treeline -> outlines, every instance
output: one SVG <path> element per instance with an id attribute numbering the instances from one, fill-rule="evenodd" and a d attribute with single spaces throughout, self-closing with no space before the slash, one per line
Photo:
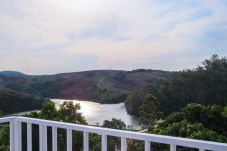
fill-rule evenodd
<path id="1" fill-rule="evenodd" d="M 196 139 L 211 141 L 218 142 L 227 143 L 227 106 L 223 107 L 219 105 L 203 105 L 195 103 L 188 104 L 178 112 L 175 112 L 167 116 L 163 116 L 160 111 L 159 108 L 161 105 L 155 97 L 150 94 L 146 95 L 146 96 L 142 106 L 140 108 L 139 114 L 140 122 L 146 129 L 147 127 L 149 133 L 163 135 L 179 137 L 185 138 Z M 170 146 L 156 143 L 151 143 L 152 149 L 155 151 L 164 150 L 168 151 Z M 178 146 L 176 150 L 183 151 L 197 151 L 197 149 Z"/>
<path id="2" fill-rule="evenodd" d="M 158 99 L 161 105 L 160 109 L 163 113 L 167 115 L 174 112 L 179 111 L 183 107 L 190 103 L 198 103 L 206 105 L 211 104 L 217 104 L 222 106 L 227 105 L 227 61 L 226 57 L 220 58 L 216 55 L 214 55 L 209 59 L 203 61 L 201 66 L 191 70 L 187 70 L 180 72 L 175 76 L 167 79 L 161 80 L 152 84 L 142 87 L 136 89 L 131 93 L 128 96 L 125 102 L 126 108 L 128 113 L 139 116 L 139 109 L 143 102 L 145 96 L 150 93 Z"/>
<path id="3" fill-rule="evenodd" d="M 1 111 L 3 115 L 9 114 L 26 111 L 32 110 L 39 109 L 42 107 L 42 103 L 46 100 L 44 98 L 23 93 L 14 91 L 6 88 L 0 87 L 0 111 Z"/>
<path id="4" fill-rule="evenodd" d="M 158 122 L 157 122 L 155 126 L 150 126 L 149 131 L 151 133 L 159 134 L 164 135 L 181 137 L 195 139 L 201 139 L 211 141 L 222 142 L 227 143 L 227 110 L 222 107 L 218 105 L 209 105 L 205 106 L 200 104 L 192 103 L 193 104 L 188 104 L 186 107 L 182 108 L 180 112 L 176 112 L 171 114 L 162 120 Z"/>

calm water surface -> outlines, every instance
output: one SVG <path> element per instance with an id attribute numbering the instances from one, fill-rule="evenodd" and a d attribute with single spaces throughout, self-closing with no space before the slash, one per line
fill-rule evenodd
<path id="1" fill-rule="evenodd" d="M 110 120 L 113 118 L 115 118 L 123 120 L 127 126 L 132 126 L 136 129 L 140 129 L 140 126 L 137 118 L 128 114 L 127 115 L 126 109 L 124 103 L 112 104 L 102 104 L 88 101 L 70 100 L 54 99 L 50 99 L 58 106 L 65 101 L 73 101 L 74 103 L 78 103 L 81 105 L 81 109 L 80 112 L 84 115 L 86 119 L 89 124 L 97 124 L 102 125 L 103 121 L 106 120 Z"/>

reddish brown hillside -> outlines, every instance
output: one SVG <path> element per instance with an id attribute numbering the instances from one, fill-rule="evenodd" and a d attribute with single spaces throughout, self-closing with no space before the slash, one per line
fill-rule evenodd
<path id="1" fill-rule="evenodd" d="M 60 90 L 58 96 L 60 98 L 69 99 L 73 99 L 90 100 L 91 98 L 90 93 L 89 91 L 92 84 L 89 80 L 87 76 L 78 74 L 70 74 L 68 75 L 63 77 L 63 78 L 59 85 L 60 85 Z"/>

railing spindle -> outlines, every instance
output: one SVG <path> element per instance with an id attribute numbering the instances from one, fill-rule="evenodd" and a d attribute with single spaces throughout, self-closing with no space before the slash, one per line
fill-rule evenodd
<path id="1" fill-rule="evenodd" d="M 44 146 L 43 151 L 47 151 L 47 126 L 43 126 L 43 134 L 44 132 L 43 138 L 44 136 L 43 141 L 43 148 Z"/>
<path id="2" fill-rule="evenodd" d="M 57 151 L 57 127 L 52 127 L 52 151 Z"/>
<path id="3" fill-rule="evenodd" d="M 89 133 L 84 131 L 83 134 L 83 147 L 84 151 L 89 151 Z"/>
<path id="4" fill-rule="evenodd" d="M 47 126 L 39 125 L 39 145 L 40 149 L 39 147 L 40 151 L 47 151 Z"/>
<path id="5" fill-rule="evenodd" d="M 176 145 L 175 144 L 171 144 L 170 147 L 170 151 L 176 151 Z"/>
<path id="6" fill-rule="evenodd" d="M 125 137 L 121 137 L 121 151 L 127 151 L 127 139 Z"/>
<path id="7" fill-rule="evenodd" d="M 13 124 L 14 122 L 13 127 L 13 131 L 14 137 L 13 135 L 14 140 L 14 144 L 13 151 L 21 151 L 21 144 L 20 146 L 21 138 L 21 124 L 18 124 L 21 122 L 19 122 L 14 118 Z"/>
<path id="8" fill-rule="evenodd" d="M 32 151 L 32 124 L 31 123 L 27 123 L 27 151 Z"/>
<path id="9" fill-rule="evenodd" d="M 67 129 L 67 151 L 72 151 L 72 130 L 71 129 Z"/>
<path id="10" fill-rule="evenodd" d="M 145 151 L 150 151 L 150 147 L 151 149 L 150 145 L 150 141 L 145 141 Z"/>
<path id="11" fill-rule="evenodd" d="M 39 125 L 39 150 L 42 151 L 43 151 L 43 129 L 42 125 Z"/>
<path id="12" fill-rule="evenodd" d="M 102 148 L 102 151 L 107 151 L 107 135 L 102 135 L 102 146 L 101 144 Z"/>
<path id="13" fill-rule="evenodd" d="M 11 120 L 10 123 L 10 151 L 15 151 L 14 148 L 15 148 L 14 143 L 15 139 L 14 141 L 14 135 L 15 137 L 14 132 L 14 120 Z"/>
<path id="14" fill-rule="evenodd" d="M 22 132 L 22 123 L 20 122 L 18 122 L 18 128 L 17 126 L 18 134 L 18 151 L 21 151 L 22 149 L 22 134 L 21 136 Z"/>

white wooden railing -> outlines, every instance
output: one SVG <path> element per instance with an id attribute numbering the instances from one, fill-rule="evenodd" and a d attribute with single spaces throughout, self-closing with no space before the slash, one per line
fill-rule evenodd
<path id="1" fill-rule="evenodd" d="M 145 142 L 145 151 L 151 151 L 150 144 L 152 142 L 166 144 L 170 144 L 170 151 L 176 151 L 177 146 L 187 147 L 192 148 L 196 148 L 200 151 L 210 150 L 215 151 L 227 151 L 227 144 L 223 143 L 212 142 L 199 140 L 190 139 L 174 137 L 142 133 L 134 132 L 119 130 L 89 126 L 52 121 L 37 119 L 21 117 L 9 117 L 5 118 L 0 118 L 0 123 L 10 123 L 10 151 L 21 151 L 22 145 L 22 131 L 21 127 L 22 123 L 27 123 L 27 150 L 32 151 L 32 124 L 36 124 L 39 125 L 39 145 L 40 151 L 47 151 L 47 126 L 52 128 L 52 151 L 57 151 L 57 128 L 66 129 L 67 133 L 67 151 L 72 151 L 72 131 L 79 131 L 83 132 L 83 151 L 89 151 L 89 133 L 94 133 L 102 136 L 101 147 L 102 151 L 107 151 L 107 136 L 113 136 L 121 138 L 121 151 L 127 151 L 127 139 L 132 139 L 141 140 Z"/>

